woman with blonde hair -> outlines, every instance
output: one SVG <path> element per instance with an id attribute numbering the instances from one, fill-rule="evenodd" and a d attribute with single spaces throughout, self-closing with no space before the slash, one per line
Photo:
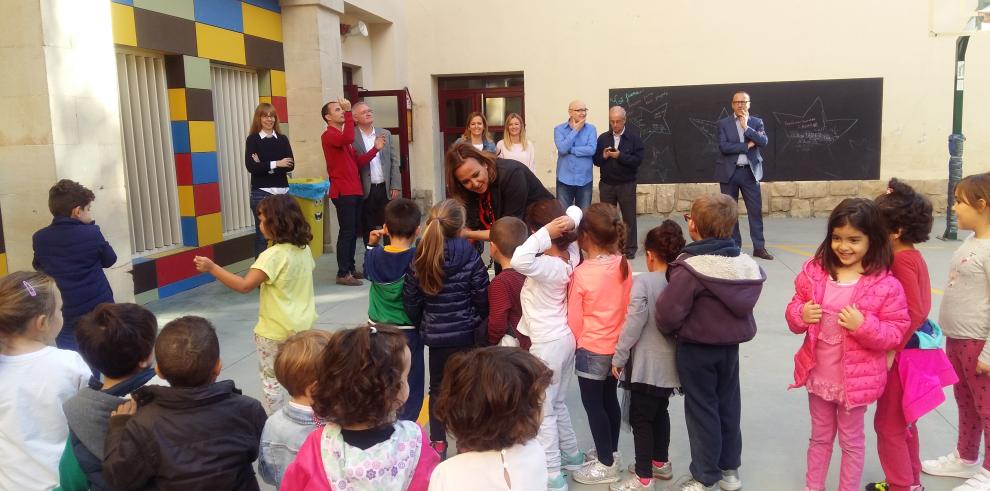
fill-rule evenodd
<path id="1" fill-rule="evenodd" d="M 474 146 L 478 150 L 492 153 L 496 153 L 496 147 L 489 132 L 487 120 L 483 114 L 479 112 L 471 112 L 468 116 L 465 126 L 464 133 L 453 144 L 468 143 Z"/>
<path id="2" fill-rule="evenodd" d="M 288 193 L 288 174 L 294 169 L 294 161 L 291 146 L 286 135 L 280 133 L 278 128 L 279 118 L 274 106 L 268 103 L 260 103 L 254 112 L 251 127 L 245 143 L 245 165 L 251 176 L 250 205 L 256 228 L 255 251 L 256 258 L 267 246 L 267 241 L 261 231 L 257 212 L 258 204 L 268 196 Z"/>
<path id="3" fill-rule="evenodd" d="M 527 139 L 526 135 L 525 124 L 521 116 L 516 113 L 509 113 L 505 119 L 505 127 L 504 138 L 496 144 L 496 154 L 499 158 L 506 159 L 515 160 L 522 163 L 528 167 L 532 172 L 536 173 L 535 162 L 535 151 L 533 143 Z"/>

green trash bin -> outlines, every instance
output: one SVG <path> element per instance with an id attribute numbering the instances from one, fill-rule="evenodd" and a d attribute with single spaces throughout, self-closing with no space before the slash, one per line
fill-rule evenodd
<path id="1" fill-rule="evenodd" d="M 329 187 L 328 179 L 312 178 L 289 178 L 289 193 L 298 203 L 306 220 L 310 225 L 313 238 L 309 244 L 314 258 L 319 258 L 324 252 L 324 219 L 323 214 L 327 191 Z"/>

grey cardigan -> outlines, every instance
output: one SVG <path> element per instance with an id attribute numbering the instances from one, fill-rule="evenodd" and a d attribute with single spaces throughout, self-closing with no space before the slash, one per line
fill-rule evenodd
<path id="1" fill-rule="evenodd" d="M 656 325 L 654 304 L 667 284 L 664 272 L 649 272 L 634 276 L 625 323 L 612 360 L 612 366 L 626 368 L 620 379 L 632 384 L 633 388 L 638 384 L 644 384 L 652 387 L 675 389 L 680 387 L 675 360 L 675 345 L 673 340 L 660 332 Z M 631 367 L 626 366 L 631 360 Z"/>

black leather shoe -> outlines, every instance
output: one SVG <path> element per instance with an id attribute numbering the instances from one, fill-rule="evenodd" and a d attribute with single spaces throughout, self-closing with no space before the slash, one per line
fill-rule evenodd
<path id="1" fill-rule="evenodd" d="M 775 257 L 764 248 L 761 249 L 754 249 L 753 256 L 756 257 L 767 260 L 773 260 Z"/>

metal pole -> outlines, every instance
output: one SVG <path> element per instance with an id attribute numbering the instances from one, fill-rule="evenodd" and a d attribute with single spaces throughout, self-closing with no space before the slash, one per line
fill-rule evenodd
<path id="1" fill-rule="evenodd" d="M 948 147 L 950 156 L 948 164 L 949 172 L 947 195 L 946 228 L 941 238 L 945 240 L 957 240 L 957 219 L 953 211 L 955 186 L 962 179 L 963 155 L 965 137 L 962 133 L 963 107 L 964 96 L 965 56 L 970 36 L 960 36 L 957 40 L 955 54 L 955 66 L 952 133 L 948 138 Z"/>

